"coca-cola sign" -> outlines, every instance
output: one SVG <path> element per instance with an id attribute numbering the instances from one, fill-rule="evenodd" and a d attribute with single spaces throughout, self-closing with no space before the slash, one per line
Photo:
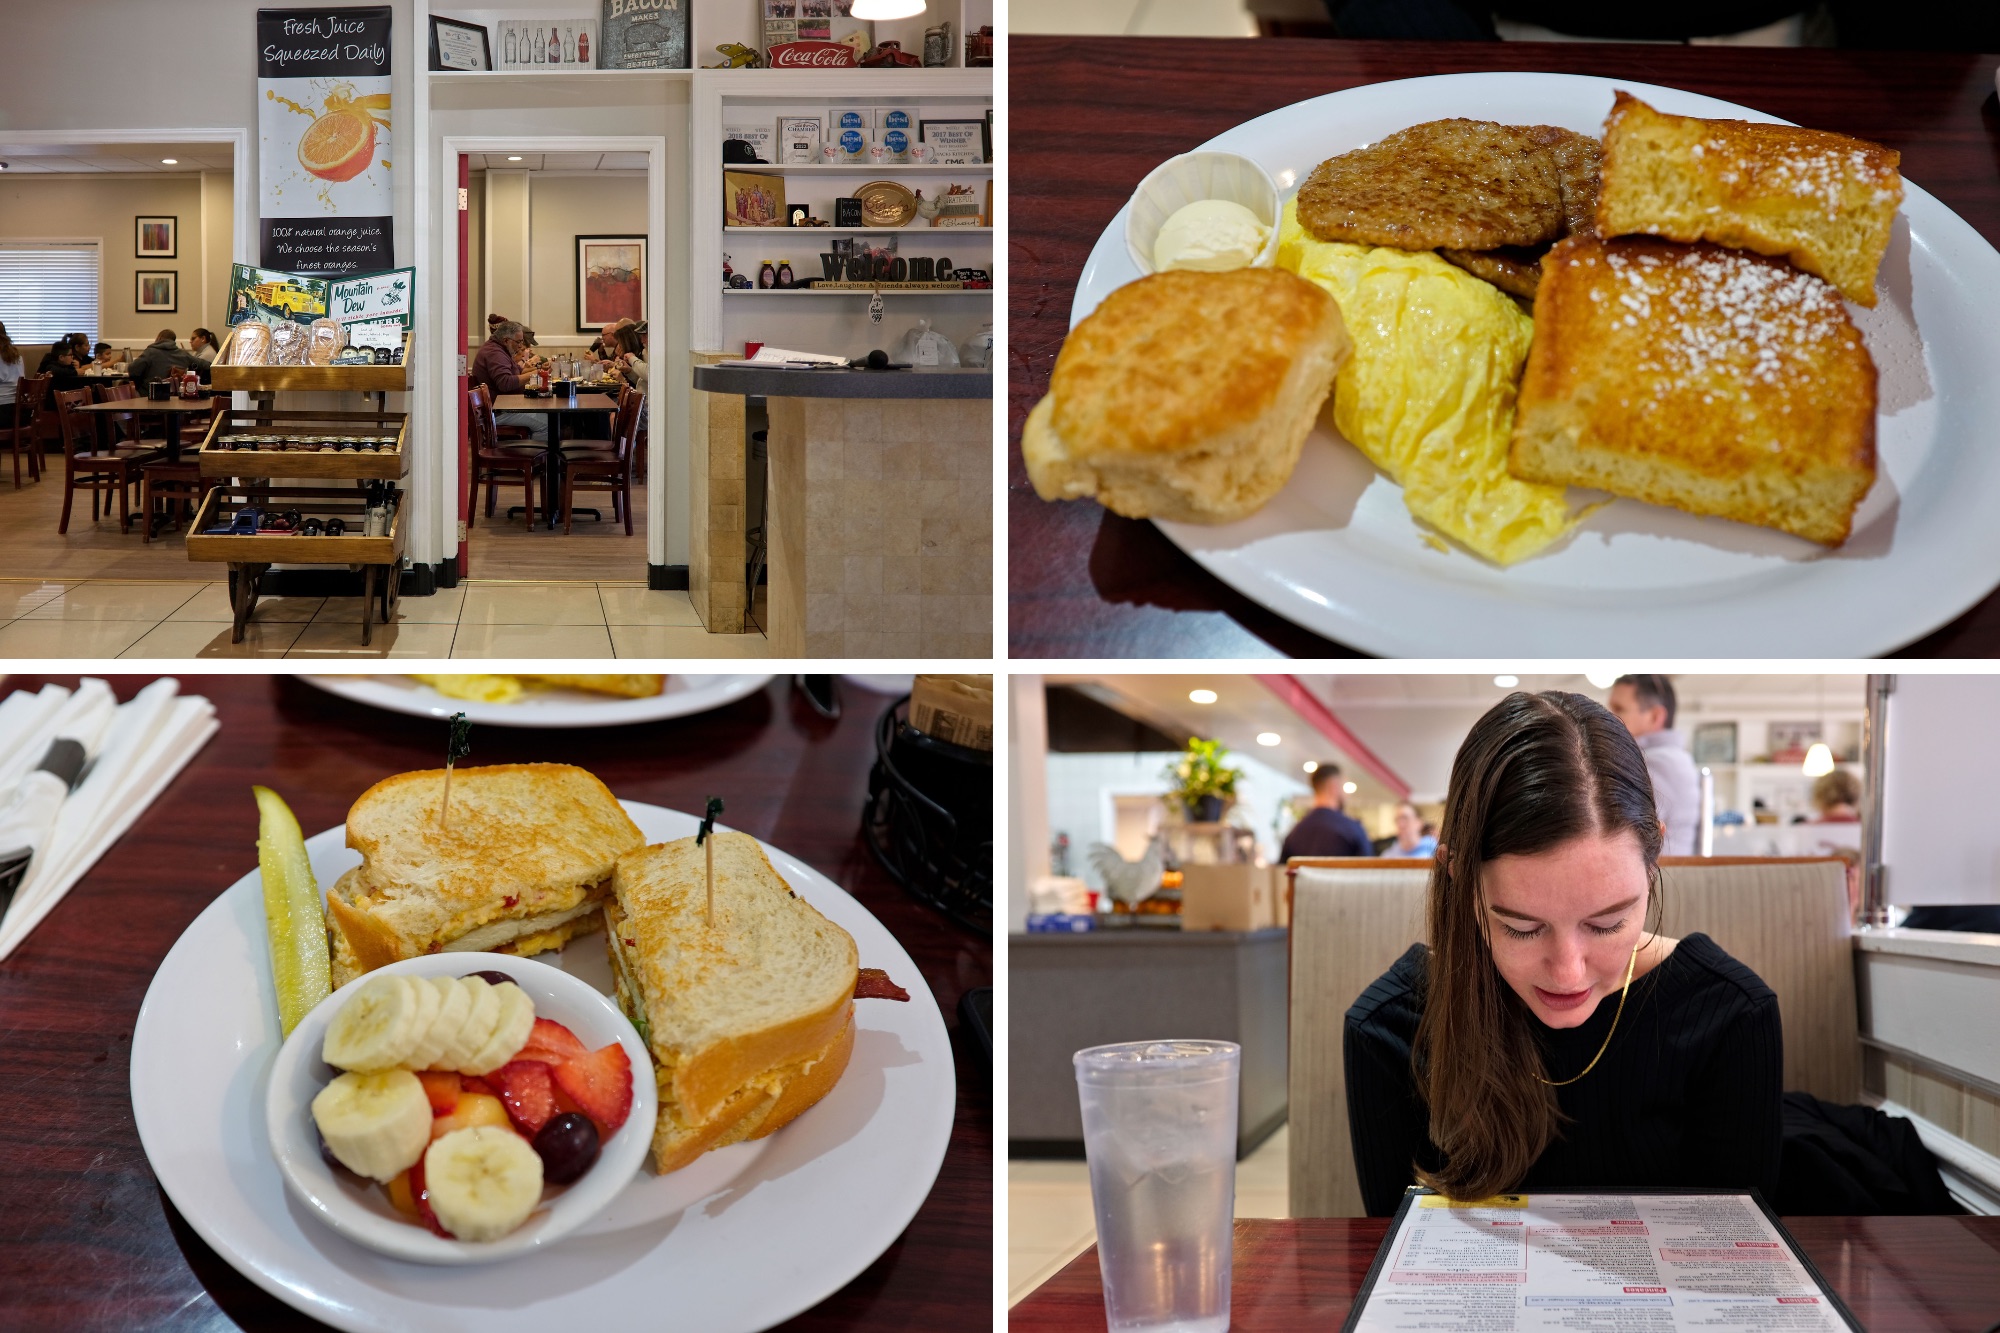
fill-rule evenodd
<path id="1" fill-rule="evenodd" d="M 794 69 L 813 68 L 818 69 L 852 67 L 856 63 L 854 49 L 845 43 L 810 41 L 800 41 L 771 47 L 768 54 L 769 67 L 774 69 L 787 68 Z"/>

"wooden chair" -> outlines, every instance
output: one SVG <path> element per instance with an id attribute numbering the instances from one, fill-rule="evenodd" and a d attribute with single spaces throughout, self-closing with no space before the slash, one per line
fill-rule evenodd
<path id="1" fill-rule="evenodd" d="M 1289 1212 L 1292 1217 L 1362 1216 L 1363 1206 L 1353 1163 L 1343 1062 L 1345 1011 L 1412 943 L 1423 940 L 1429 861 L 1303 858 L 1293 863 L 1289 1068 Z M 1701 930 L 1765 981 L 1778 997 L 1783 1024 L 1784 1086 L 1842 1104 L 1861 1096 L 1861 1054 L 1845 863 L 1835 859 L 1723 858 L 1663 858 L 1661 933 L 1677 938 Z"/>
<path id="2" fill-rule="evenodd" d="M 121 530 L 129 530 L 131 486 L 140 479 L 144 466 L 163 460 L 164 454 L 159 449 L 102 447 L 93 422 L 77 410 L 90 402 L 91 390 L 57 391 L 53 396 L 64 447 L 65 463 L 65 494 L 58 532 L 63 535 L 67 530 L 75 493 L 79 489 L 91 491 L 93 523 L 102 513 L 109 513 L 109 490 L 117 488 Z"/>
<path id="3" fill-rule="evenodd" d="M 21 487 L 21 466 L 24 453 L 27 459 L 30 480 L 41 480 L 43 449 L 39 442 L 38 418 L 46 409 L 47 395 L 53 376 L 25 376 L 17 382 L 12 425 L 9 430 L 16 490 Z"/>
<path id="4" fill-rule="evenodd" d="M 471 432 L 474 495 L 482 481 L 486 487 L 485 515 L 490 518 L 495 512 L 498 486 L 504 481 L 520 481 L 525 491 L 525 513 L 528 527 L 532 532 L 536 521 L 534 485 L 537 472 L 546 475 L 548 452 L 545 448 L 500 447 L 489 388 L 482 384 L 468 390 L 468 425 Z M 551 497 L 544 494 L 543 513 L 549 512 Z"/>
<path id="5" fill-rule="evenodd" d="M 639 411 L 645 395 L 629 390 L 622 396 L 614 421 L 610 452 L 584 451 L 564 455 L 561 500 L 565 534 L 572 532 L 575 493 L 578 488 L 609 491 L 612 499 L 614 521 L 622 515 L 626 536 L 634 534 L 631 497 L 634 449 Z"/>
<path id="6" fill-rule="evenodd" d="M 160 462 L 146 465 L 141 469 L 140 488 L 140 512 L 143 542 L 149 543 L 154 534 L 156 517 L 165 518 L 176 531 L 184 515 L 191 521 L 208 491 L 218 484 L 218 479 L 201 477 L 198 461 L 189 460 L 180 462 Z M 156 513 L 156 506 L 163 506 L 163 511 Z"/>

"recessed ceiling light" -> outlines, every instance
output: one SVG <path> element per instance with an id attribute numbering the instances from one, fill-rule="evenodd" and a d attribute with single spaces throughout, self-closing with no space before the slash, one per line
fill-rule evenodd
<path id="1" fill-rule="evenodd" d="M 1494 677 L 1494 686 L 1502 688 L 1513 688 L 1519 685 L 1518 676 L 1502 674 Z"/>
<path id="2" fill-rule="evenodd" d="M 1319 767 L 1317 761 L 1309 760 L 1304 762 L 1303 767 L 1303 771 L 1308 774 L 1315 773 Z"/>
<path id="3" fill-rule="evenodd" d="M 1612 687 L 1620 676 L 1616 670 L 1595 670 L 1586 672 L 1586 680 L 1594 687 L 1600 689 L 1608 689 Z"/>
<path id="4" fill-rule="evenodd" d="M 1196 689 L 1189 692 L 1190 701 L 1197 704 L 1206 705 L 1214 704 L 1217 700 L 1218 696 L 1215 691 L 1207 689 Z"/>
<path id="5" fill-rule="evenodd" d="M 1266 731 L 1258 734 L 1255 739 L 1259 745 L 1269 747 L 1276 746 L 1281 743 L 1281 738 L 1278 733 Z"/>
<path id="6" fill-rule="evenodd" d="M 169 157 L 161 159 L 161 163 L 164 165 L 178 165 L 178 159 Z"/>
<path id="7" fill-rule="evenodd" d="M 508 162 L 518 162 L 523 160 L 522 156 L 516 155 L 507 157 Z"/>
<path id="8" fill-rule="evenodd" d="M 1347 794 L 1355 794 L 1358 790 L 1357 784 L 1352 781 L 1348 781 L 1343 784 L 1343 791 Z"/>

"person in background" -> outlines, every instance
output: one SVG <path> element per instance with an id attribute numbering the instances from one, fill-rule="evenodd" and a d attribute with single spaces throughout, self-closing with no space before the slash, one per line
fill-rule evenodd
<path id="1" fill-rule="evenodd" d="M 1817 823 L 1850 823 L 1859 822 L 1858 804 L 1862 794 L 1861 782 L 1852 772 L 1837 768 L 1817 778 L 1811 790 L 1811 800 L 1818 814 Z"/>
<path id="2" fill-rule="evenodd" d="M 163 329 L 156 336 L 156 340 L 131 361 L 130 371 L 134 385 L 143 390 L 154 380 L 166 377 L 172 369 L 205 370 L 206 364 L 179 346 L 176 333 L 170 329 Z"/>
<path id="3" fill-rule="evenodd" d="M 1436 853 L 1436 837 L 1427 833 L 1419 812 L 1411 802 L 1405 801 L 1398 804 L 1395 811 L 1396 836 L 1394 840 L 1381 854 L 1387 857 L 1414 859 L 1430 859 Z"/>
<path id="4" fill-rule="evenodd" d="M 100 341 L 95 345 L 92 365 L 99 367 L 109 367 L 117 365 L 123 357 L 110 343 Z"/>
<path id="5" fill-rule="evenodd" d="M 649 393 L 649 365 L 647 358 L 648 327 L 644 322 L 623 324 L 613 333 L 613 345 L 617 348 L 616 365 L 622 378 L 643 393 Z"/>
<path id="6" fill-rule="evenodd" d="M 1522 1190 L 1756 1187 L 1774 1198 L 1782 1161 L 1782 1045 L 1778 997 L 1751 970 L 1700 932 L 1675 940 L 1646 927 L 1659 916 L 1661 827 L 1645 760 L 1630 733 L 1599 704 L 1578 694 L 1515 692 L 1477 721 L 1454 757 L 1427 901 L 1427 943 L 1416 943 L 1345 1012 L 1343 1051 L 1349 1127 L 1360 1193 L 1369 1216 L 1389 1216 L 1416 1182 L 1462 1201 Z"/>
<path id="7" fill-rule="evenodd" d="M 51 345 L 40 361 L 36 374 L 60 374 L 65 366 L 72 375 L 92 360 L 91 343 L 87 336 L 80 333 L 73 333 L 65 336 Z"/>
<path id="8" fill-rule="evenodd" d="M 204 328 L 197 327 L 191 334 L 189 345 L 190 352 L 204 362 L 213 363 L 220 345 L 214 333 Z"/>
<path id="9" fill-rule="evenodd" d="M 1340 768 L 1334 763 L 1322 763 L 1310 777 L 1313 795 L 1313 806 L 1288 833 L 1281 848 L 1281 862 L 1300 856 L 1321 857 L 1373 856 L 1373 844 L 1362 825 L 1344 811 L 1344 795 Z"/>
<path id="10" fill-rule="evenodd" d="M 631 323 L 630 319 L 604 323 L 601 327 L 599 338 L 592 343 L 588 350 L 590 355 L 609 369 L 610 364 L 616 361 L 623 347 L 617 337 L 618 331 Z"/>
<path id="11" fill-rule="evenodd" d="M 1674 729 L 1676 698 L 1671 682 L 1662 675 L 1628 675 L 1619 677 L 1611 689 L 1607 705 L 1639 744 L 1653 788 L 1653 800 L 1665 829 L 1664 855 L 1681 856 L 1696 854 L 1700 805 L 1698 773 L 1680 732 Z"/>
<path id="12" fill-rule="evenodd" d="M 493 398 L 521 392 L 523 387 L 518 366 L 519 359 L 527 354 L 527 330 L 517 322 L 504 319 L 495 324 L 489 319 L 490 337 L 477 350 L 468 372 L 470 382 L 475 386 L 484 385 Z M 495 413 L 496 424 L 518 425 L 530 428 L 532 438 L 545 441 L 547 437 L 546 419 L 540 413 Z"/>
<path id="13" fill-rule="evenodd" d="M 0 323 L 0 429 L 10 429 L 15 423 L 17 386 L 25 371 L 25 357 L 8 335 L 4 323 Z"/>

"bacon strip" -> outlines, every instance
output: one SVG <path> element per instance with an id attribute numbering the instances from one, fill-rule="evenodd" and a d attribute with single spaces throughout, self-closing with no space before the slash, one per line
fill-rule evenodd
<path id="1" fill-rule="evenodd" d="M 860 968 L 853 996 L 856 1000 L 873 998 L 903 1001 L 909 1000 L 909 993 L 892 981 L 884 970 L 872 968 Z"/>

